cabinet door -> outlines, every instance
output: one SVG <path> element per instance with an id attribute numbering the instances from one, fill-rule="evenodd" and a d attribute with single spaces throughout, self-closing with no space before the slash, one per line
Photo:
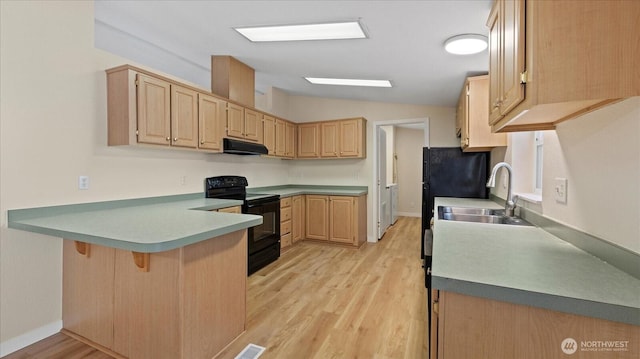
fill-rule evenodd
<path id="1" fill-rule="evenodd" d="M 525 46 L 524 29 L 524 0 L 516 0 L 512 1 L 502 1 L 502 11 L 500 15 L 503 27 L 500 31 L 500 35 L 503 47 L 502 60 L 502 79 L 501 81 L 502 89 L 500 109 L 501 115 L 506 114 L 517 105 L 524 100 L 525 92 L 525 86 L 521 82 L 521 74 L 525 69 L 524 44 Z"/>
<path id="2" fill-rule="evenodd" d="M 238 105 L 231 103 L 227 103 L 227 124 L 226 135 L 229 137 L 244 138 L 244 108 Z"/>
<path id="3" fill-rule="evenodd" d="M 329 227 L 329 200 L 328 196 L 314 195 L 308 195 L 306 198 L 306 239 L 327 240 L 329 239 L 328 233 Z"/>
<path id="4" fill-rule="evenodd" d="M 296 125 L 286 121 L 285 136 L 285 157 L 291 158 L 295 158 L 295 145 Z"/>
<path id="5" fill-rule="evenodd" d="M 199 104 L 198 108 L 199 114 L 199 133 L 200 139 L 198 148 L 218 151 L 222 151 L 222 139 L 224 135 L 224 125 L 226 122 L 226 112 L 227 102 L 212 96 L 208 96 L 201 93 L 198 94 Z"/>
<path id="6" fill-rule="evenodd" d="M 354 227 L 354 197 L 338 196 L 331 196 L 329 200 L 329 241 L 338 242 L 351 244 L 355 244 Z"/>
<path id="7" fill-rule="evenodd" d="M 137 116 L 138 142 L 153 144 L 170 145 L 171 118 L 170 105 L 170 83 L 140 74 L 137 74 Z"/>
<path id="8" fill-rule="evenodd" d="M 292 241 L 294 243 L 302 239 L 303 235 L 304 211 L 303 196 L 294 196 L 292 200 L 292 223 L 291 227 Z"/>
<path id="9" fill-rule="evenodd" d="M 198 92 L 176 85 L 171 85 L 171 134 L 172 140 L 170 145 L 174 146 L 196 148 L 198 144 Z"/>
<path id="10" fill-rule="evenodd" d="M 267 147 L 269 155 L 276 155 L 276 125 L 275 118 L 264 114 L 263 121 L 263 144 Z"/>
<path id="11" fill-rule="evenodd" d="M 501 61 L 502 47 L 500 43 L 501 39 L 501 24 L 500 13 L 501 1 L 495 1 L 488 20 L 487 24 L 489 28 L 489 73 L 490 83 L 488 108 L 489 112 L 489 125 L 495 124 L 502 116 L 500 111 L 501 95 Z"/>
<path id="12" fill-rule="evenodd" d="M 361 150 L 363 146 L 362 130 L 363 122 L 359 119 L 353 119 L 351 120 L 339 121 L 339 157 L 357 157 L 361 156 Z"/>
<path id="13" fill-rule="evenodd" d="M 321 124 L 321 148 L 320 157 L 338 157 L 339 126 L 338 122 L 326 122 Z"/>
<path id="14" fill-rule="evenodd" d="M 257 142 L 262 142 L 261 136 L 262 134 L 262 118 L 261 114 L 253 110 L 245 108 L 244 113 L 244 139 Z"/>
<path id="15" fill-rule="evenodd" d="M 316 122 L 315 124 L 302 124 L 298 125 L 298 158 L 315 158 L 319 157 L 319 126 Z"/>
<path id="16" fill-rule="evenodd" d="M 464 149 L 469 146 L 469 81 L 466 81 L 460 96 L 459 100 L 457 117 L 460 122 L 460 129 L 461 147 Z M 484 124 L 489 128 L 488 124 Z"/>
<path id="17" fill-rule="evenodd" d="M 286 122 L 280 119 L 276 119 L 276 137 L 275 135 L 276 141 L 276 148 L 275 150 L 276 156 L 280 156 L 284 157 L 286 148 L 285 149 L 286 143 Z"/>

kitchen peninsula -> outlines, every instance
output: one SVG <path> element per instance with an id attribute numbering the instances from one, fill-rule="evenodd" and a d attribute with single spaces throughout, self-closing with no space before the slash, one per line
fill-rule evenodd
<path id="1" fill-rule="evenodd" d="M 247 228 L 262 223 L 260 216 L 214 212 L 219 209 L 239 205 L 242 201 L 208 199 L 199 194 L 194 194 L 15 210 L 8 211 L 9 227 L 63 238 L 63 331 L 116 357 L 139 358 L 211 358 L 245 330 L 246 320 Z"/>

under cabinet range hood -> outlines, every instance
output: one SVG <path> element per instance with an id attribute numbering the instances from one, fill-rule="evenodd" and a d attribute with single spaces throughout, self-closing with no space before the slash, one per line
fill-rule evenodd
<path id="1" fill-rule="evenodd" d="M 262 144 L 246 142 L 227 138 L 223 138 L 223 153 L 233 154 L 240 155 L 261 155 L 268 154 L 268 149 Z"/>

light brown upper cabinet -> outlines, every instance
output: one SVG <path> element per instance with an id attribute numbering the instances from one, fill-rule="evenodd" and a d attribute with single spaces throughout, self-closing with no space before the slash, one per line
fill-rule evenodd
<path id="1" fill-rule="evenodd" d="M 222 139 L 224 136 L 224 128 L 226 121 L 226 114 L 227 102 L 218 98 L 200 93 L 198 94 L 199 128 L 199 133 L 200 139 L 198 147 L 202 149 L 221 151 L 223 150 Z"/>
<path id="2" fill-rule="evenodd" d="M 262 114 L 254 110 L 245 107 L 244 114 L 244 138 L 251 141 L 258 142 L 262 143 Z"/>
<path id="3" fill-rule="evenodd" d="M 128 66 L 122 66 L 107 71 L 108 145 L 150 144 L 194 148 L 198 147 L 198 92 L 194 90 L 142 72 Z"/>
<path id="4" fill-rule="evenodd" d="M 158 79 L 140 74 L 137 74 L 136 78 L 137 100 L 137 109 L 138 127 L 137 125 L 138 142 L 151 144 L 170 145 L 171 141 L 171 109 L 170 105 L 171 97 L 171 87 L 169 83 Z"/>
<path id="5" fill-rule="evenodd" d="M 366 120 L 363 118 L 356 118 L 339 121 L 339 157 L 345 157 L 362 158 L 366 157 Z"/>
<path id="6" fill-rule="evenodd" d="M 296 146 L 296 128 L 297 128 L 295 124 L 290 122 L 286 122 L 285 129 L 285 157 L 290 158 L 295 158 L 296 150 L 295 152 Z"/>
<path id="7" fill-rule="evenodd" d="M 172 139 L 171 144 L 173 146 L 196 148 L 198 145 L 198 127 L 199 123 L 198 118 L 198 92 L 187 88 L 171 84 L 171 135 Z"/>
<path id="8" fill-rule="evenodd" d="M 640 16 L 640 1 L 551 1 L 495 0 L 487 24 L 489 31 L 490 74 L 489 121 L 493 132 L 523 131 L 553 129 L 557 123 L 570 119 L 625 98 L 640 95 L 640 70 L 637 65 L 637 60 L 640 56 L 640 48 L 630 35 L 637 32 L 637 20 Z"/>
<path id="9" fill-rule="evenodd" d="M 298 158 L 366 158 L 366 119 L 362 118 L 354 118 L 350 119 L 337 120 L 300 124 L 298 126 Z"/>
<path id="10" fill-rule="evenodd" d="M 339 129 L 339 125 L 337 121 L 333 121 L 331 122 L 324 122 L 320 124 L 321 132 L 321 157 L 329 158 L 332 157 L 338 157 Z"/>
<path id="11" fill-rule="evenodd" d="M 491 128 L 488 124 L 488 114 L 487 105 L 489 94 L 489 77 L 485 75 L 467 78 L 461 92 L 459 99 L 457 117 L 457 121 L 460 125 L 461 148 L 466 152 L 490 151 L 494 147 L 503 146 L 507 145 L 506 133 L 491 133 Z"/>
<path id="12" fill-rule="evenodd" d="M 286 144 L 286 122 L 281 119 L 276 119 L 275 124 L 275 152 L 276 156 L 283 157 L 285 156 Z"/>
<path id="13" fill-rule="evenodd" d="M 262 119 L 262 114 L 254 110 L 229 102 L 227 106 L 227 136 L 230 137 L 261 143 L 262 141 L 262 128 L 263 124 Z"/>
<path id="14" fill-rule="evenodd" d="M 318 158 L 320 154 L 320 146 L 319 142 L 320 138 L 320 128 L 319 123 L 306 123 L 302 124 L 298 124 L 298 153 L 297 158 Z"/>
<path id="15" fill-rule="evenodd" d="M 268 150 L 268 155 L 276 155 L 276 121 L 274 117 L 267 115 L 263 115 L 263 143 Z"/>

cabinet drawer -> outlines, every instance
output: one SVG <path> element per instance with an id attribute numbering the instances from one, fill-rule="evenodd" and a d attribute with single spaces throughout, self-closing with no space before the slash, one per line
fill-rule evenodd
<path id="1" fill-rule="evenodd" d="M 281 226 L 280 233 L 282 235 L 286 234 L 291 233 L 292 223 L 292 221 L 290 220 L 286 220 L 288 221 L 281 222 Z"/>
<path id="2" fill-rule="evenodd" d="M 281 208 L 281 222 L 283 222 L 291 219 L 292 217 L 292 212 L 291 207 L 286 207 L 288 208 Z"/>
<path id="3" fill-rule="evenodd" d="M 292 243 L 292 237 L 290 233 L 289 234 L 283 235 L 281 237 L 281 247 L 285 248 L 286 247 L 290 246 Z"/>
<path id="4" fill-rule="evenodd" d="M 288 198 L 281 198 L 280 201 L 280 206 L 281 208 L 290 207 L 291 205 L 291 197 L 286 197 Z"/>

